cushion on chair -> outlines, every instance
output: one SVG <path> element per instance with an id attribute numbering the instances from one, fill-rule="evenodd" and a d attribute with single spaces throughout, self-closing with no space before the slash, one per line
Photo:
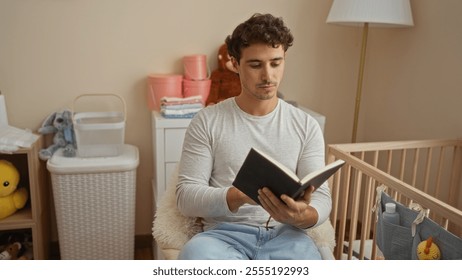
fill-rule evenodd
<path id="1" fill-rule="evenodd" d="M 152 232 L 154 238 L 158 246 L 162 249 L 181 249 L 184 244 L 193 236 L 202 230 L 201 224 L 199 223 L 197 218 L 184 216 L 177 207 L 176 202 L 176 193 L 177 171 L 176 171 L 171 181 L 172 182 L 166 189 L 164 195 L 160 198 L 154 218 Z"/>
<path id="2" fill-rule="evenodd" d="M 160 248 L 166 259 L 176 259 L 180 250 L 187 241 L 193 236 L 202 230 L 202 226 L 199 219 L 194 217 L 187 217 L 182 214 L 177 207 L 176 200 L 177 169 L 172 178 L 171 183 L 166 189 L 165 193 L 160 199 L 153 223 L 152 234 L 157 244 Z M 329 219 L 326 222 L 314 228 L 306 229 L 307 234 L 313 239 L 321 254 L 323 259 L 334 259 L 333 251 L 336 244 L 335 239 L 335 232 Z"/>
<path id="3" fill-rule="evenodd" d="M 333 252 L 336 244 L 335 235 L 335 231 L 329 219 L 323 223 L 316 227 L 307 229 L 306 231 L 308 236 L 312 238 L 321 254 L 323 260 L 331 260 L 335 259 Z"/>

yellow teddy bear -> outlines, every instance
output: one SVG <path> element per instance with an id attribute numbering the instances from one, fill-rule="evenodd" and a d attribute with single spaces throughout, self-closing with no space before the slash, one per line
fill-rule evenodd
<path id="1" fill-rule="evenodd" d="M 28 193 L 27 189 L 23 188 L 18 188 L 18 185 L 20 177 L 19 172 L 15 166 L 11 162 L 4 160 L 0 160 L 0 219 L 3 219 L 13 214 L 18 210 L 24 207 L 28 199 Z"/>

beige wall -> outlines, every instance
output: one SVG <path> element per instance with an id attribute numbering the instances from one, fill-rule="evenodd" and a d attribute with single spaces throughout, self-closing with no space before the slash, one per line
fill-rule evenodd
<path id="1" fill-rule="evenodd" d="M 237 24 L 255 12 L 269 12 L 283 17 L 295 35 L 295 44 L 287 54 L 286 76 L 281 89 L 286 97 L 327 116 L 326 139 L 327 144 L 346 142 L 350 140 L 361 36 L 361 28 L 326 25 L 325 20 L 332 1 L 307 0 L 236 0 L 232 2 L 216 0 L 173 0 L 165 1 L 143 0 L 83 0 L 75 1 L 37 0 L 1 0 L 0 5 L 0 90 L 6 96 L 10 125 L 36 130 L 49 113 L 71 106 L 74 98 L 81 93 L 110 92 L 122 95 L 127 102 L 128 114 L 125 142 L 138 146 L 141 155 L 137 187 L 136 234 L 151 234 L 152 160 L 150 114 L 145 103 L 146 77 L 149 73 L 182 73 L 181 58 L 185 55 L 200 53 L 208 55 L 212 70 L 216 65 L 215 57 L 218 47 Z M 420 0 L 412 2 L 415 27 L 403 29 L 370 29 L 358 140 L 364 141 L 462 137 L 462 82 L 462 39 L 460 35 L 462 0 Z"/>

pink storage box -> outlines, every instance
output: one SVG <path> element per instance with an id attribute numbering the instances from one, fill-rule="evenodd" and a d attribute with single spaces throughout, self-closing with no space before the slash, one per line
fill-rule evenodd
<path id="1" fill-rule="evenodd" d="M 160 99 L 163 97 L 183 97 L 182 92 L 182 83 L 183 79 L 182 75 L 166 74 L 152 74 L 148 76 L 148 92 L 147 101 L 149 109 L 159 111 L 160 109 Z"/>

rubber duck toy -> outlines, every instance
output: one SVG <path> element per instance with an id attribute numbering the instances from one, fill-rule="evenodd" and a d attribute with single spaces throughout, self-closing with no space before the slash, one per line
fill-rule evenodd
<path id="1" fill-rule="evenodd" d="M 4 160 L 0 160 L 0 219 L 3 219 L 13 214 L 18 210 L 24 207 L 28 199 L 28 190 L 22 187 L 18 188 L 20 177 L 19 171 L 16 168 L 11 162 Z"/>
<path id="2" fill-rule="evenodd" d="M 419 243 L 417 247 L 417 256 L 419 260 L 439 260 L 441 257 L 441 253 L 439 247 L 433 242 L 433 238 L 430 236 L 429 238 Z"/>

